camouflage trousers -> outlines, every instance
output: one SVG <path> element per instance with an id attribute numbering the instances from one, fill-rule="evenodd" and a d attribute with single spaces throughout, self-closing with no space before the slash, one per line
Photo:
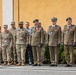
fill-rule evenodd
<path id="1" fill-rule="evenodd" d="M 12 46 L 11 51 L 11 61 L 16 61 L 16 54 L 17 56 L 16 51 L 16 47 L 14 46 Z"/>
<path id="2" fill-rule="evenodd" d="M 8 46 L 3 46 L 2 49 L 2 55 L 3 61 L 7 61 L 10 62 L 11 58 L 11 54 L 10 56 L 11 52 L 11 48 Z"/>
<path id="3" fill-rule="evenodd" d="M 0 64 L 2 61 L 2 49 L 0 47 Z"/>
<path id="4" fill-rule="evenodd" d="M 17 58 L 18 62 L 20 62 L 24 61 L 25 63 L 25 56 L 26 48 L 25 44 L 17 44 L 16 47 L 17 54 Z"/>

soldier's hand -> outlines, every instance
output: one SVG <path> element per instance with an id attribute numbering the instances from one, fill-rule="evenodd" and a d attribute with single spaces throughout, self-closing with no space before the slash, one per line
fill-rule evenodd
<path id="1" fill-rule="evenodd" d="M 75 47 L 76 43 L 74 41 L 73 43 L 73 47 Z"/>
<path id="2" fill-rule="evenodd" d="M 58 43 L 58 47 L 60 47 L 60 43 Z"/>
<path id="3" fill-rule="evenodd" d="M 40 48 L 44 47 L 43 46 L 42 42 L 40 45 Z"/>

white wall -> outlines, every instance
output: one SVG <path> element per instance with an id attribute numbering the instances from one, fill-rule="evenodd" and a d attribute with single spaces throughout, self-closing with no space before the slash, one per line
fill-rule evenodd
<path id="1" fill-rule="evenodd" d="M 12 20 L 13 22 L 13 0 L 2 0 L 2 25 L 7 24 L 8 26 L 8 28 L 10 28 L 10 24 Z"/>

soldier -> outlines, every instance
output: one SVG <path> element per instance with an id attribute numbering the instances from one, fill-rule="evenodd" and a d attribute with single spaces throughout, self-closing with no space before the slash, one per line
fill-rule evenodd
<path id="1" fill-rule="evenodd" d="M 48 42 L 49 46 L 50 56 L 51 65 L 49 66 L 57 66 L 58 62 L 58 46 L 60 45 L 61 41 L 61 27 L 55 23 L 57 23 L 57 18 L 54 17 L 50 20 L 52 21 L 52 25 L 50 27 L 49 25 L 48 32 Z"/>
<path id="2" fill-rule="evenodd" d="M 46 39 L 46 32 L 43 28 L 44 36 L 44 41 L 43 46 L 41 52 L 41 60 L 43 64 L 44 61 L 44 55 L 45 51 Z M 39 26 L 42 27 L 41 23 L 39 23 Z"/>
<path id="3" fill-rule="evenodd" d="M 73 54 L 74 50 L 74 46 L 76 42 L 76 29 L 75 25 L 72 24 L 72 18 L 70 17 L 69 16 L 66 20 L 67 23 L 64 27 L 62 34 L 62 44 L 64 44 L 65 58 L 67 63 L 66 67 L 73 66 L 73 56 L 74 52 Z"/>
<path id="4" fill-rule="evenodd" d="M 29 65 L 32 65 L 33 60 L 32 49 L 31 44 L 28 44 L 27 49 L 29 62 Z M 27 22 L 25 23 L 26 29 L 29 33 L 29 38 L 31 35 L 31 28 L 28 27 L 30 26 L 29 22 Z"/>
<path id="5" fill-rule="evenodd" d="M 16 31 L 15 22 L 11 22 L 11 28 L 9 30 L 11 33 L 13 37 L 13 45 L 11 49 L 11 60 L 12 62 L 10 63 L 16 65 L 16 38 L 15 40 L 16 35 Z"/>
<path id="6" fill-rule="evenodd" d="M 25 56 L 26 48 L 28 44 L 28 35 L 29 35 L 27 30 L 23 27 L 23 22 L 21 20 L 19 23 L 19 28 L 16 29 L 16 44 L 17 56 L 18 62 L 17 66 L 22 66 L 20 65 L 24 66 L 25 64 Z"/>
<path id="7" fill-rule="evenodd" d="M 3 63 L 4 61 L 3 65 L 6 65 L 8 61 L 8 65 L 10 65 L 11 60 L 10 55 L 11 51 L 10 53 L 12 45 L 12 35 L 8 30 L 8 26 L 6 25 L 4 25 L 4 32 L 3 30 L 1 38 L 2 42 L 2 53 Z"/>
<path id="8" fill-rule="evenodd" d="M 37 19 L 33 21 L 33 22 L 35 26 L 33 27 L 32 28 L 32 33 L 31 42 L 33 53 L 34 62 L 33 66 L 38 66 L 36 65 L 41 66 L 41 47 L 43 46 L 43 42 L 44 36 L 43 38 L 44 33 L 43 32 L 43 28 L 39 26 L 39 20 Z"/>
<path id="9" fill-rule="evenodd" d="M 1 35 L 1 25 L 0 28 L 0 64 L 1 66 L 2 58 L 2 46 Z"/>

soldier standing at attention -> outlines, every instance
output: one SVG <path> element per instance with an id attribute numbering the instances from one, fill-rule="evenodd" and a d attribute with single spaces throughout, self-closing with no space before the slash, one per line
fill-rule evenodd
<path id="1" fill-rule="evenodd" d="M 51 65 L 49 66 L 57 66 L 58 62 L 58 46 L 60 45 L 61 41 L 61 27 L 55 23 L 57 23 L 57 18 L 54 17 L 50 20 L 52 21 L 52 25 L 50 27 L 49 25 L 48 32 L 48 42 L 49 46 L 50 56 Z"/>
<path id="2" fill-rule="evenodd" d="M 27 49 L 29 62 L 29 65 L 32 65 L 33 59 L 32 51 L 32 47 L 31 44 L 28 44 Z M 32 32 L 31 33 L 31 28 L 28 27 L 30 26 L 29 22 L 26 22 L 25 25 L 26 29 L 29 33 L 29 37 L 30 37 Z"/>
<path id="3" fill-rule="evenodd" d="M 67 63 L 66 67 L 73 66 L 73 60 L 74 48 L 76 41 L 76 26 L 72 24 L 72 18 L 70 17 L 69 16 L 66 20 L 67 23 L 64 27 L 62 34 L 62 44 L 64 44 L 65 58 Z"/>
<path id="4" fill-rule="evenodd" d="M 15 22 L 11 22 L 11 28 L 9 30 L 11 33 L 13 37 L 13 44 L 11 50 L 11 60 L 12 62 L 10 63 L 16 65 L 16 38 L 15 40 L 16 35 L 16 31 Z"/>
<path id="5" fill-rule="evenodd" d="M 32 35 L 31 42 L 33 54 L 34 62 L 33 66 L 38 66 L 36 65 L 41 66 L 41 48 L 43 45 L 44 39 L 43 41 L 44 37 L 43 34 L 44 36 L 43 28 L 39 26 L 39 20 L 37 19 L 36 18 L 33 22 L 35 26 L 33 27 L 32 28 Z"/>
<path id="6" fill-rule="evenodd" d="M 29 35 L 27 30 L 23 27 L 23 22 L 21 22 L 23 21 L 19 22 L 19 28 L 16 29 L 16 43 L 17 57 L 18 62 L 17 66 L 22 66 L 20 65 L 24 66 L 25 64 L 25 56 L 26 48 L 28 44 L 28 35 Z"/>
<path id="7" fill-rule="evenodd" d="M 13 39 L 12 35 L 8 30 L 8 26 L 6 25 L 4 25 L 4 32 L 3 30 L 1 38 L 2 42 L 2 53 L 3 63 L 4 61 L 3 65 L 6 65 L 8 61 L 8 65 L 10 65 L 11 60 L 10 56 L 11 58 L 10 54 L 11 54 L 10 50 L 11 52 L 12 42 L 12 37 Z"/>
<path id="8" fill-rule="evenodd" d="M 1 35 L 1 25 L 0 28 L 0 64 L 1 66 L 2 58 L 2 46 Z"/>
<path id="9" fill-rule="evenodd" d="M 44 36 L 44 41 L 43 46 L 41 52 L 41 58 L 42 64 L 44 61 L 44 55 L 45 51 L 46 39 L 47 35 L 46 37 L 46 32 L 43 28 Z M 42 27 L 41 23 L 39 23 L 39 26 Z"/>

